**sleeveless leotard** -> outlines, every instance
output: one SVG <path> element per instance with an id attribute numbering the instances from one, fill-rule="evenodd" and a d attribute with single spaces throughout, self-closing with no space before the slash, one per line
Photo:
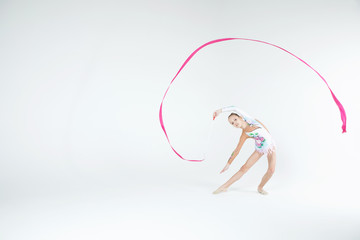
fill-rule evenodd
<path id="1" fill-rule="evenodd" d="M 276 149 L 276 145 L 274 140 L 270 134 L 265 128 L 265 127 L 256 120 L 243 111 L 242 111 L 238 108 L 234 106 L 228 106 L 230 107 L 226 107 L 222 108 L 222 112 L 228 111 L 237 113 L 245 121 L 251 126 L 257 126 L 258 128 L 250 132 L 245 132 L 247 135 L 255 140 L 255 150 L 263 154 L 268 153 L 270 153 Z"/>
<path id="2" fill-rule="evenodd" d="M 261 126 L 258 128 L 250 132 L 245 132 L 247 135 L 255 140 L 255 150 L 261 153 L 265 154 L 271 153 L 276 147 L 274 139 L 272 137 L 268 131 L 260 124 Z"/>

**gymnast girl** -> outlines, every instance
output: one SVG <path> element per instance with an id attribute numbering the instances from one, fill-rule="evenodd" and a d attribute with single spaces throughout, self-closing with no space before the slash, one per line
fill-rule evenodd
<path id="1" fill-rule="evenodd" d="M 228 122 L 236 128 L 242 128 L 242 133 L 238 145 L 231 155 L 225 167 L 220 173 L 226 171 L 239 153 L 242 146 L 247 139 L 252 138 L 255 140 L 255 150 L 238 172 L 237 172 L 225 183 L 212 193 L 217 194 L 226 191 L 233 183 L 241 178 L 263 155 L 267 153 L 268 167 L 267 171 L 263 177 L 260 184 L 257 189 L 260 194 L 265 195 L 269 193 L 263 189 L 264 186 L 272 176 L 275 170 L 276 158 L 276 147 L 275 142 L 267 128 L 258 120 L 251 117 L 245 112 L 234 106 L 229 106 L 216 110 L 213 114 L 213 119 L 214 119 L 223 112 L 233 112 L 228 117 Z"/>

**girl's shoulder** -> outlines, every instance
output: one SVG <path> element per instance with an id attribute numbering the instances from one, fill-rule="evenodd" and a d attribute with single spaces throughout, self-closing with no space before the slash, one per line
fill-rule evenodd
<path id="1" fill-rule="evenodd" d="M 245 130 L 243 130 L 241 136 L 241 138 L 246 138 L 244 139 L 250 138 L 250 137 Z"/>

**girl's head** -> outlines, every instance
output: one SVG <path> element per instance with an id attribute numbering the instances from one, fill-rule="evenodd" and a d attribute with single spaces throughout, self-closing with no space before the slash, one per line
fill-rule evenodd
<path id="1" fill-rule="evenodd" d="M 237 114 L 236 113 L 232 113 L 228 116 L 228 120 L 230 124 L 237 128 L 241 128 L 243 125 L 243 127 L 246 126 L 246 122 Z"/>

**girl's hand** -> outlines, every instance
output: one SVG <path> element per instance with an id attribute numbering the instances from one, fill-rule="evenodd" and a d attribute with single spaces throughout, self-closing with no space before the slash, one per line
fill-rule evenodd
<path id="1" fill-rule="evenodd" d="M 213 113 L 213 120 L 218 116 L 220 115 L 221 111 L 221 109 L 217 110 Z"/>
<path id="2" fill-rule="evenodd" d="M 225 171 L 229 168 L 230 164 L 228 163 L 227 163 L 223 170 L 219 173 L 221 173 Z"/>

